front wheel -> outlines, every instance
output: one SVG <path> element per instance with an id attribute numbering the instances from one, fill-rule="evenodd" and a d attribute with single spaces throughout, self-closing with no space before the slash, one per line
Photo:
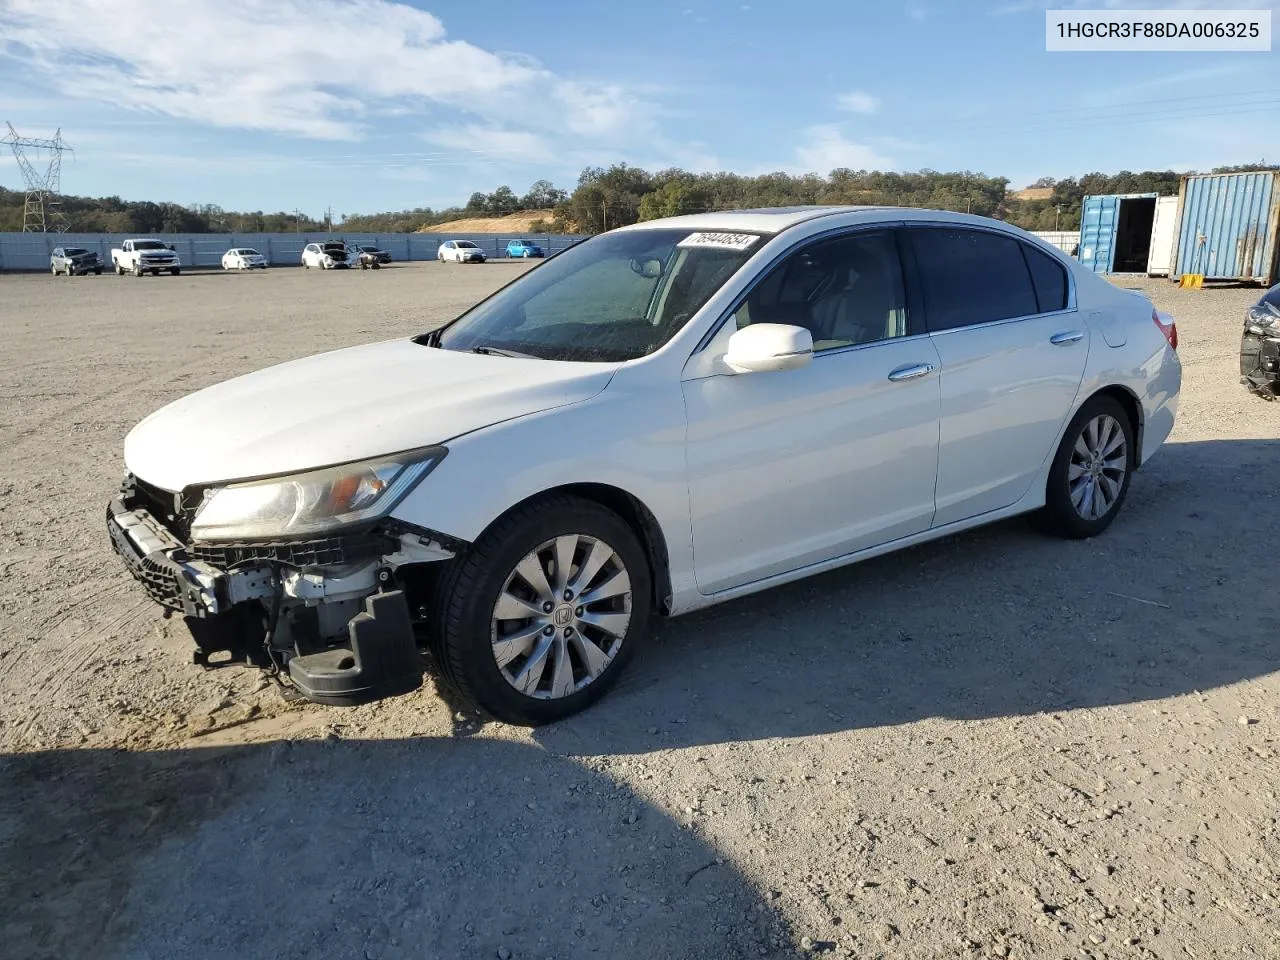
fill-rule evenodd
<path id="1" fill-rule="evenodd" d="M 1082 539 L 1099 535 L 1112 523 L 1125 500 L 1137 455 L 1133 425 L 1125 408 L 1111 396 L 1097 396 L 1086 402 L 1069 424 L 1050 469 L 1042 518 L 1047 531 L 1066 538 Z"/>
<path id="2" fill-rule="evenodd" d="M 467 699 L 501 721 L 534 726 L 564 718 L 591 705 L 614 684 L 646 634 L 651 601 L 650 565 L 637 537 L 619 516 L 598 504 L 570 497 L 553 497 L 527 504 L 504 516 L 451 565 L 441 580 L 430 637 L 443 676 Z"/>
<path id="3" fill-rule="evenodd" d="M 117 262 L 114 266 L 115 272 L 117 276 L 123 276 L 125 271 L 123 267 Z"/>
<path id="4" fill-rule="evenodd" d="M 51 265 L 51 275 L 55 276 L 59 275 L 59 271 L 56 265 Z"/>
<path id="5" fill-rule="evenodd" d="M 169 273 L 173 276 L 178 276 L 182 273 L 180 268 L 172 268 Z"/>
<path id="6" fill-rule="evenodd" d="M 103 272 L 103 268 L 99 267 L 94 269 L 94 274 L 99 277 Z"/>

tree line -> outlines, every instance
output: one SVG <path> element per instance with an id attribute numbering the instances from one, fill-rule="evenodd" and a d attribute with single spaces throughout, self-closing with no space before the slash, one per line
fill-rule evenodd
<path id="1" fill-rule="evenodd" d="M 970 172 L 919 171 L 898 173 L 837 168 L 827 175 L 772 173 L 752 177 L 731 173 L 693 173 L 675 168 L 652 172 L 623 163 L 583 170 L 573 191 L 567 191 L 538 179 L 522 196 L 504 184 L 490 193 L 474 192 L 464 206 L 435 209 L 428 207 L 371 214 L 344 214 L 335 222 L 297 212 L 229 211 L 215 205 L 185 206 L 173 203 L 64 196 L 61 207 L 71 231 L 93 233 L 225 233 L 346 231 L 380 233 L 404 233 L 466 217 L 499 216 L 522 211 L 549 211 L 547 216 L 533 224 L 532 232 L 592 233 L 666 216 L 731 209 L 817 204 L 859 204 L 919 207 L 966 212 L 1004 220 L 1031 230 L 1078 230 L 1083 197 L 1092 194 L 1137 193 L 1177 194 L 1180 176 L 1192 171 L 1093 172 L 1077 178 L 1041 178 L 1031 186 L 1052 189 L 1049 198 L 1022 199 L 1009 189 L 1009 179 Z M 0 231 L 22 230 L 24 194 L 0 187 Z M 1213 168 L 1212 173 L 1274 169 L 1263 162 Z"/>

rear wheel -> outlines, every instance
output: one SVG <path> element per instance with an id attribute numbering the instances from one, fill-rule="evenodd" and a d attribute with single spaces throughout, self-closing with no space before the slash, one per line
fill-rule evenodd
<path id="1" fill-rule="evenodd" d="M 114 264 L 115 273 L 119 276 L 123 276 L 125 271 L 122 265 L 118 263 Z"/>
<path id="2" fill-rule="evenodd" d="M 179 276 L 181 272 L 181 268 L 171 268 L 169 273 L 173 276 Z"/>
<path id="3" fill-rule="evenodd" d="M 51 272 L 53 276 L 57 276 L 60 272 L 56 265 L 51 265 Z"/>
<path id="4" fill-rule="evenodd" d="M 1099 395 L 1086 402 L 1069 424 L 1049 471 L 1043 520 L 1048 531 L 1067 538 L 1083 539 L 1101 534 L 1116 517 L 1126 497 L 1136 457 L 1134 429 L 1127 411 L 1116 399 Z"/>
<path id="5" fill-rule="evenodd" d="M 100 276 L 103 272 L 103 267 L 98 267 L 94 269 L 95 275 Z"/>
<path id="6" fill-rule="evenodd" d="M 532 725 L 555 721 L 584 709 L 608 691 L 646 635 L 652 589 L 647 558 L 634 533 L 619 516 L 597 504 L 569 497 L 554 497 L 528 504 L 500 519 L 460 557 L 452 561 L 439 586 L 431 643 L 443 675 L 463 696 L 503 722 Z"/>

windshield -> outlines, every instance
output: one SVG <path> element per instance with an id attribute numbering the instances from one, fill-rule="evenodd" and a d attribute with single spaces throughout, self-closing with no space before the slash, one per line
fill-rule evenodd
<path id="1" fill-rule="evenodd" d="M 132 248 L 136 251 L 149 250 L 168 250 L 168 247 L 160 241 L 149 240 L 143 241 L 135 241 Z"/>
<path id="2" fill-rule="evenodd" d="M 240 256 L 256 256 L 260 254 L 254 249 L 247 248 L 239 251 Z"/>
<path id="3" fill-rule="evenodd" d="M 467 241 L 457 241 L 455 244 L 456 247 L 461 248 L 475 248 L 476 245 L 474 243 Z"/>
<path id="4" fill-rule="evenodd" d="M 442 330 L 435 342 L 444 349 L 519 353 L 544 359 L 619 362 L 647 355 L 665 344 L 744 263 L 762 239 L 754 234 L 694 233 L 686 229 L 656 228 L 603 234 L 566 250 L 510 284 Z"/>
<path id="5" fill-rule="evenodd" d="M 88 253 L 87 249 L 79 248 L 65 248 L 64 253 L 65 256 L 78 256 Z"/>

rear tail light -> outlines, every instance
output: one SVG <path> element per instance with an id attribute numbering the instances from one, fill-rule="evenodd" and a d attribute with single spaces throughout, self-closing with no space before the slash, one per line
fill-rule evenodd
<path id="1" fill-rule="evenodd" d="M 1178 346 L 1178 338 L 1176 324 L 1173 318 L 1168 315 L 1162 315 L 1158 310 L 1153 309 L 1152 316 L 1152 320 L 1162 333 L 1172 349 L 1176 351 Z"/>

